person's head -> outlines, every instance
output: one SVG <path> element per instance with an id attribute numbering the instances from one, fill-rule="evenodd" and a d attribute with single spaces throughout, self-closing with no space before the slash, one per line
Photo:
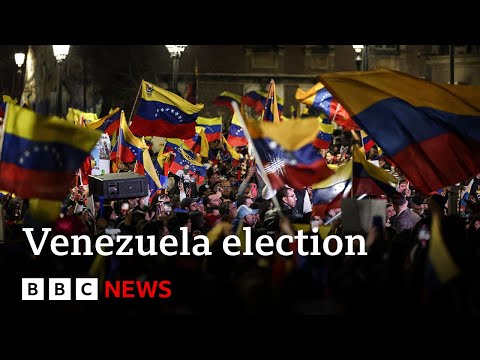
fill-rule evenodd
<path id="1" fill-rule="evenodd" d="M 424 210 L 424 201 L 425 201 L 423 196 L 419 194 L 415 194 L 411 199 L 411 204 L 412 210 L 418 214 L 419 215 L 423 214 Z"/>
<path id="2" fill-rule="evenodd" d="M 297 198 L 293 189 L 292 188 L 284 187 L 277 192 L 277 196 L 281 202 L 282 203 L 290 207 L 290 208 L 294 208 L 296 206 Z"/>
<path id="3" fill-rule="evenodd" d="M 408 208 L 408 203 L 406 197 L 403 193 L 397 192 L 391 196 L 391 201 L 397 214 L 401 211 L 403 211 L 407 206 Z"/>
<path id="4" fill-rule="evenodd" d="M 225 198 L 229 198 L 231 194 L 231 191 L 232 187 L 231 182 L 227 180 L 223 180 L 221 183 L 221 188 L 222 196 Z"/>
<path id="5" fill-rule="evenodd" d="M 207 195 L 204 200 L 204 204 L 206 208 L 214 206 L 217 207 L 221 205 L 222 201 L 218 194 L 217 193 L 213 193 L 208 195 Z"/>
<path id="6" fill-rule="evenodd" d="M 386 208 L 386 219 L 387 221 L 392 217 L 396 215 L 395 208 L 394 210 L 394 205 L 391 203 L 387 203 Z"/>
<path id="7" fill-rule="evenodd" d="M 332 151 L 327 151 L 326 156 L 325 154 L 325 159 L 327 163 L 332 163 L 334 160 L 334 155 Z"/>
<path id="8" fill-rule="evenodd" d="M 189 213 L 184 213 L 178 212 L 180 213 L 176 213 L 175 216 L 177 218 L 179 225 L 179 227 L 187 227 L 189 233 L 191 232 L 191 228 L 192 224 Z"/>
<path id="9" fill-rule="evenodd" d="M 402 179 L 403 180 L 400 180 L 398 185 L 397 190 L 399 193 L 405 193 L 406 190 L 408 186 L 408 182 L 406 180 Z"/>
<path id="10" fill-rule="evenodd" d="M 215 183 L 216 183 L 220 181 L 220 173 L 219 173 L 217 168 L 213 167 L 211 167 L 207 170 L 208 182 L 212 187 Z"/>
<path id="11" fill-rule="evenodd" d="M 194 211 L 198 210 L 197 201 L 198 200 L 190 197 L 185 197 L 181 202 L 180 207 L 185 210 L 190 211 Z"/>
<path id="12" fill-rule="evenodd" d="M 430 211 L 440 211 L 441 215 L 445 213 L 445 207 L 447 202 L 447 198 L 439 194 L 433 194 L 429 196 L 428 195 L 426 202 Z"/>
<path id="13" fill-rule="evenodd" d="M 247 226 L 253 226 L 258 221 L 258 217 L 259 209 L 252 209 L 245 205 L 242 205 L 237 209 L 236 214 L 236 218 L 239 220 L 243 220 L 244 224 Z"/>

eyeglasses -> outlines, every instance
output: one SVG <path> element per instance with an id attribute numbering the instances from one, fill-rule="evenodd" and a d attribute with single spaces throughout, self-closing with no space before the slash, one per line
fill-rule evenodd
<path id="1" fill-rule="evenodd" d="M 284 197 L 296 197 L 296 195 L 294 194 L 292 195 L 287 195 Z"/>

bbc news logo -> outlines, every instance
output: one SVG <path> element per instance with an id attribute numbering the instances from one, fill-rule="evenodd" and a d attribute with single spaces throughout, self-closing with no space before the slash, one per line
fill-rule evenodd
<path id="1" fill-rule="evenodd" d="M 73 279 L 74 287 L 72 291 L 72 279 L 68 278 L 22 278 L 22 300 L 90 300 L 97 301 L 99 298 L 98 278 L 77 278 Z M 102 296 L 108 299 L 119 299 L 156 298 L 165 299 L 171 297 L 170 280 L 165 280 L 160 281 L 154 280 L 149 281 L 129 280 L 122 280 L 112 281 L 106 280 Z M 48 291 L 45 290 L 48 283 Z"/>

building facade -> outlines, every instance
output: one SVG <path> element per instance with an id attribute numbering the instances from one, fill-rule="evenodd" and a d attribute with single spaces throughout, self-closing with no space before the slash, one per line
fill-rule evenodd
<path id="1" fill-rule="evenodd" d="M 325 72 L 356 71 L 355 52 L 351 45 L 189 45 L 181 55 L 176 76 L 178 80 L 177 93 L 184 94 L 189 84 L 197 83 L 197 101 L 206 105 L 200 114 L 206 117 L 223 116 L 226 120 L 230 115 L 228 109 L 215 107 L 212 102 L 222 91 L 228 91 L 241 95 L 252 90 L 266 90 L 271 79 L 275 79 L 277 95 L 284 99 L 284 115 L 290 117 L 290 106 L 300 107 L 295 98 L 296 88 L 308 89 L 315 84 L 317 75 Z M 135 107 L 140 81 L 144 79 L 170 90 L 173 82 L 172 59 L 164 45 L 132 46 L 71 45 L 70 52 L 62 66 L 62 116 L 66 114 L 68 106 L 103 115 L 111 108 L 117 106 L 124 108 L 127 116 Z M 450 82 L 452 57 L 448 46 L 438 45 L 368 45 L 364 59 L 366 68 L 372 70 L 381 67 L 386 67 L 439 83 Z M 35 110 L 44 113 L 55 113 L 58 87 L 58 67 L 50 45 L 30 45 L 24 71 L 22 102 L 30 104 Z M 480 45 L 463 45 L 454 47 L 454 81 L 458 84 L 480 85 Z"/>

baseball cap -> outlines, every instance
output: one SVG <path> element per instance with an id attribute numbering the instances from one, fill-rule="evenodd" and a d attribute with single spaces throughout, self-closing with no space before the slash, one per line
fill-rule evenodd
<path id="1" fill-rule="evenodd" d="M 252 209 L 250 208 L 246 205 L 242 205 L 237 209 L 236 213 L 236 217 L 242 219 L 246 216 L 249 215 L 259 214 L 259 209 Z"/>

